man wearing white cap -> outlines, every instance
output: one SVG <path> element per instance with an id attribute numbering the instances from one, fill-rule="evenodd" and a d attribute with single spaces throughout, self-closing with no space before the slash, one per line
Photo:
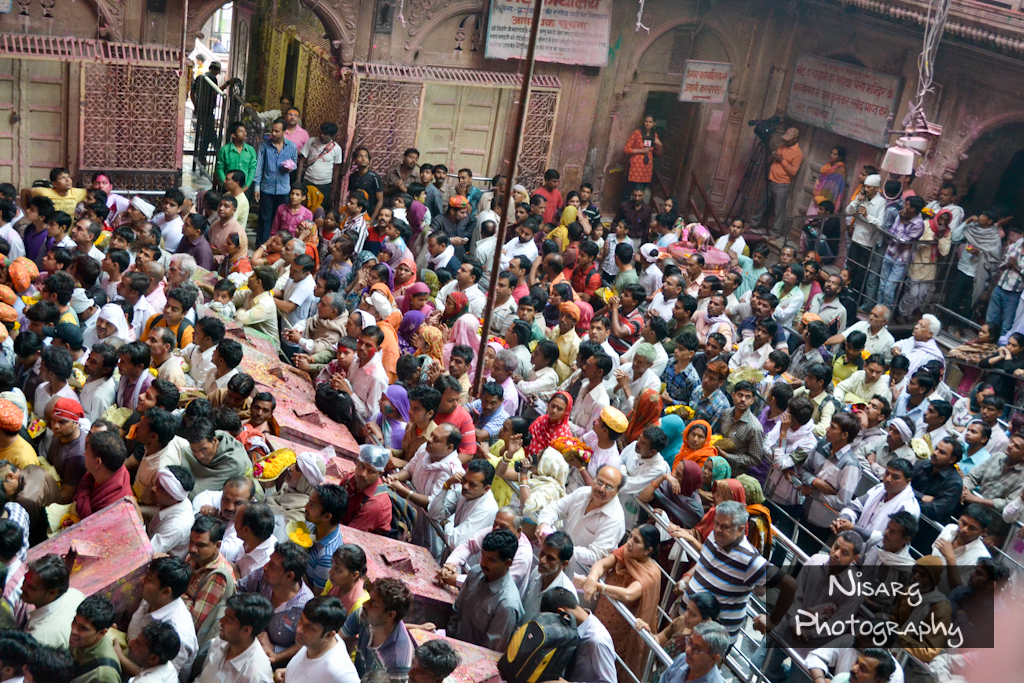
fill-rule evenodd
<path id="1" fill-rule="evenodd" d="M 865 178 L 861 192 L 846 206 L 845 213 L 853 217 L 852 230 L 852 242 L 849 249 L 847 267 L 851 272 L 851 287 L 855 290 L 860 290 L 863 285 L 872 251 L 878 236 L 877 228 L 881 227 L 883 223 L 886 203 L 880 192 L 881 176 L 873 173 Z"/>
<path id="2" fill-rule="evenodd" d="M 191 531 L 194 521 L 193 506 L 187 495 L 194 486 L 194 478 L 190 471 L 178 465 L 172 465 L 158 471 L 150 490 L 159 510 L 146 527 L 150 538 L 154 553 L 166 553 L 183 559 L 187 556 Z"/>
<path id="3" fill-rule="evenodd" d="M 803 153 L 798 144 L 799 130 L 791 127 L 783 134 L 781 143 L 771 157 L 767 188 L 768 198 L 751 219 L 752 224 L 759 225 L 767 216 L 769 198 L 774 210 L 774 221 L 770 231 L 770 237 L 776 237 L 782 235 L 785 229 L 788 196 L 792 182 L 802 164 Z"/>
<path id="4" fill-rule="evenodd" d="M 658 261 L 660 256 L 660 250 L 656 244 L 649 243 L 641 246 L 640 251 L 643 261 L 648 264 L 639 278 L 639 282 L 644 288 L 647 294 L 647 301 L 650 302 L 656 292 L 661 289 L 663 280 L 663 274 L 658 265 Z"/>

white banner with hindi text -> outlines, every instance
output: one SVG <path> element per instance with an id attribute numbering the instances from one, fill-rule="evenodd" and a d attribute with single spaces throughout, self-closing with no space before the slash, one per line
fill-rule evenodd
<path id="1" fill-rule="evenodd" d="M 731 64 L 715 62 L 687 60 L 681 89 L 678 100 L 682 102 L 700 102 L 718 104 L 725 103 L 728 91 L 728 84 L 731 73 Z"/>
<path id="2" fill-rule="evenodd" d="M 888 116 L 895 108 L 901 82 L 897 77 L 824 58 L 801 53 L 797 59 L 787 106 L 787 115 L 791 118 L 875 146 L 883 146 L 887 141 Z"/>
<path id="3" fill-rule="evenodd" d="M 591 66 L 607 66 L 608 56 L 612 0 L 544 0 L 536 52 L 536 61 Z M 502 59 L 526 59 L 530 30 L 533 19 L 533 0 L 492 0 L 489 15 L 485 54 L 485 58 Z"/>

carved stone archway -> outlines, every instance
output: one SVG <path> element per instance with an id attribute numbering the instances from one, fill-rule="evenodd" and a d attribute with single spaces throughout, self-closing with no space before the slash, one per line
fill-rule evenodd
<path id="1" fill-rule="evenodd" d="M 424 38 L 431 33 L 433 29 L 451 17 L 463 14 L 470 14 L 482 11 L 484 3 L 480 0 L 465 0 L 456 2 L 450 5 L 447 4 L 436 12 L 430 10 L 431 3 L 412 3 L 407 21 L 407 32 L 409 36 L 403 46 L 405 51 L 412 52 L 418 49 Z"/>
<path id="2" fill-rule="evenodd" d="M 341 64 L 351 64 L 354 58 L 356 31 L 359 4 L 357 0 L 301 0 L 302 5 L 314 12 L 323 25 L 327 36 L 331 42 L 336 57 Z M 224 4 L 224 0 L 193 0 L 189 6 L 187 21 L 187 45 L 191 43 L 200 32 L 204 24 L 216 10 Z"/>

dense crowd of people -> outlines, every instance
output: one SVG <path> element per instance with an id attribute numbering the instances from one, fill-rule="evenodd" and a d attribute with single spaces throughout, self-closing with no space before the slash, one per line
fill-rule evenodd
<path id="1" fill-rule="evenodd" d="M 1014 331 L 997 347 L 998 330 L 1016 327 L 1020 239 L 986 260 L 999 218 L 985 214 L 965 220 L 946 184 L 932 206 L 866 168 L 832 248 L 829 235 L 777 248 L 740 216 L 722 230 L 688 222 L 673 198 L 654 207 L 639 184 L 608 221 L 587 183 L 564 194 L 554 168 L 532 189 L 499 176 L 480 190 L 471 170 L 422 163 L 415 148 L 382 175 L 373 170 L 371 150 L 356 148 L 343 196 L 344 156 L 331 123 L 311 138 L 289 101 L 258 150 L 247 145 L 245 125 L 233 123 L 216 158 L 217 187 L 192 198 L 171 188 L 157 202 L 113 192 L 110 174 L 95 173 L 89 188 L 76 188 L 66 168 L 25 190 L 0 183 L 0 471 L 3 487 L 0 679 L 112 683 L 389 680 L 440 683 L 460 664 L 450 641 L 432 638 L 417 646 L 409 630 L 435 631 L 436 624 L 406 624 L 415 597 L 406 581 L 367 578 L 367 552 L 345 538 L 350 528 L 426 547 L 440 568 L 429 580 L 457 591 L 445 635 L 520 660 L 529 628 L 570 624 L 577 655 L 552 676 L 582 683 L 628 681 L 648 659 L 639 631 L 648 630 L 675 660 L 660 676 L 667 681 L 723 681 L 722 663 L 744 629 L 783 635 L 793 624 L 778 614 L 821 597 L 809 570 L 794 580 L 780 535 L 793 536 L 813 567 L 910 570 L 931 591 L 926 610 L 946 624 L 966 620 L 1008 573 L 998 550 L 1024 511 L 1024 432 L 1006 428 L 1019 374 L 1024 374 L 1024 334 Z M 112 601 L 77 591 L 62 557 L 25 558 L 30 547 L 125 498 L 134 501 L 155 552 L 126 631 L 117 631 Z M 362 443 L 352 473 L 329 480 L 323 455 L 304 451 L 271 483 L 256 475 L 278 434 L 276 399 L 241 369 L 244 345 L 225 334 L 233 322 L 280 348 L 280 360 L 307 374 L 319 410 Z M 925 312 L 902 340 L 888 330 L 893 309 L 914 316 L 932 293 L 909 288 L 893 298 L 927 218 L 934 222 L 940 252 L 966 240 L 955 285 L 963 298 L 982 276 L 994 286 L 981 353 L 952 356 L 975 371 L 957 396 L 947 384 L 939 318 Z M 869 683 L 904 680 L 892 649 L 837 650 L 814 638 L 800 642 L 811 677 Z M 925 664 L 951 654 L 941 635 L 896 642 Z M 658 617 L 664 573 L 681 556 L 684 568 L 667 623 Z M 779 179 L 801 164 L 793 128 L 772 163 Z M 783 651 L 763 647 L 752 658 L 775 681 L 786 677 Z M 874 607 L 899 624 L 923 616 L 899 598 Z M 764 588 L 780 590 L 780 609 L 750 619 Z M 657 136 L 645 127 L 626 148 L 638 158 Z M 877 240 L 888 241 L 877 278 L 868 267 Z M 830 185 L 828 197 L 820 213 L 833 214 L 842 190 Z M 850 269 L 835 266 L 838 253 L 849 254 Z M 485 330 L 488 289 L 496 293 Z"/>

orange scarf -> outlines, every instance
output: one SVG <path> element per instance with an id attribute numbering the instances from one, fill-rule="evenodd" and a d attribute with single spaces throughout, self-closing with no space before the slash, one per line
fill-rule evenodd
<path id="1" fill-rule="evenodd" d="M 686 428 L 683 433 L 683 445 L 676 457 L 673 463 L 673 470 L 677 469 L 683 460 L 691 460 L 702 466 L 707 459 L 712 456 L 718 455 L 717 449 L 710 445 L 711 437 L 711 426 L 707 421 L 701 420 L 693 420 Z M 691 449 L 688 445 L 688 432 L 696 425 L 703 426 L 706 431 L 706 438 L 704 443 L 699 449 Z"/>
<path id="2" fill-rule="evenodd" d="M 660 417 L 662 410 L 662 400 L 658 392 L 650 388 L 645 388 L 635 402 L 634 407 L 628 418 L 628 427 L 624 434 L 624 445 L 636 441 L 645 429 L 650 426 L 658 426 L 660 422 Z"/>

